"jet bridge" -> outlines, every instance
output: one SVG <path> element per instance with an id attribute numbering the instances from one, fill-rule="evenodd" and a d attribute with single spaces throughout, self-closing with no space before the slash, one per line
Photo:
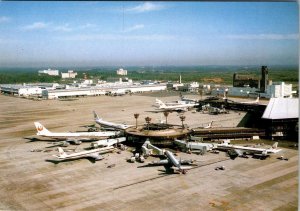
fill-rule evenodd
<path id="1" fill-rule="evenodd" d="M 142 151 L 144 155 L 150 155 L 154 154 L 159 155 L 163 155 L 165 154 L 165 150 L 163 149 L 161 149 L 151 144 L 149 140 L 147 140 L 142 146 Z"/>
<path id="2" fill-rule="evenodd" d="M 182 148 L 182 149 L 187 150 L 192 150 L 190 151 L 196 150 L 201 152 L 204 153 L 206 152 L 214 149 L 217 148 L 217 145 L 212 143 L 208 143 L 194 142 L 188 142 L 181 140 L 176 139 L 175 138 L 174 143 Z"/>

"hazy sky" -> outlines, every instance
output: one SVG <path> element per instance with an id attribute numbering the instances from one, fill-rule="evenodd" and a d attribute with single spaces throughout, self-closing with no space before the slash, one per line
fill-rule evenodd
<path id="1" fill-rule="evenodd" d="M 298 64 L 299 19 L 298 4 L 294 2 L 258 2 L 254 3 L 248 2 L 142 2 L 12 2 L 0 1 L 0 66 L 46 66 L 52 67 L 68 65 L 77 66 L 116 65 L 124 66 L 129 65 L 273 65 L 277 64 L 290 65 Z"/>

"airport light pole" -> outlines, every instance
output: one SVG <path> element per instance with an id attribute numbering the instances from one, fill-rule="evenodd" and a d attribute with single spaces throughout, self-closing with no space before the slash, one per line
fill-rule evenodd
<path id="1" fill-rule="evenodd" d="M 167 120 L 169 113 L 168 111 L 164 111 L 164 115 L 166 119 L 166 123 L 167 125 Z"/>
<path id="2" fill-rule="evenodd" d="M 136 130 L 137 128 L 137 120 L 139 116 L 139 115 L 140 114 L 136 113 L 135 112 L 134 117 L 136 120 Z"/>
<path id="3" fill-rule="evenodd" d="M 180 119 L 182 123 L 182 130 L 184 127 L 183 121 L 184 122 L 186 117 L 183 115 L 182 116 L 181 114 Z"/>
<path id="4" fill-rule="evenodd" d="M 151 121 L 151 118 L 150 117 L 146 117 L 145 120 L 147 124 L 147 129 L 149 132 L 149 125 Z"/>

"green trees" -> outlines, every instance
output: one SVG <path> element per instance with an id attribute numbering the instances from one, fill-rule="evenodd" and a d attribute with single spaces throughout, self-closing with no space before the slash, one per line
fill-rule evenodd
<path id="1" fill-rule="evenodd" d="M 233 73 L 236 72 L 243 74 L 248 74 L 260 76 L 260 67 L 251 67 L 247 69 L 243 69 L 243 67 L 227 66 L 218 66 L 214 67 L 208 66 L 177 66 L 168 66 L 166 67 L 131 67 L 125 68 L 129 71 L 127 77 L 135 81 L 148 80 L 171 81 L 179 81 L 179 75 L 181 74 L 183 82 L 187 82 L 196 81 L 202 83 L 207 83 L 215 81 L 217 83 L 230 85 L 232 82 Z M 0 71 L 0 84 L 11 83 L 25 83 L 48 82 L 48 83 L 55 82 L 61 82 L 60 76 L 39 75 L 37 72 L 39 68 L 2 68 Z M 112 81 L 118 80 L 118 78 L 123 77 L 116 74 L 117 67 L 99 67 L 101 68 L 87 69 L 78 69 L 74 70 L 79 73 L 76 78 L 84 78 L 84 73 L 90 78 L 97 78 L 101 80 Z M 298 67 L 280 67 L 282 66 L 275 67 L 269 66 L 269 79 L 275 81 L 284 81 L 287 83 L 292 83 L 296 85 L 298 82 Z M 65 72 L 68 69 L 60 69 Z"/>

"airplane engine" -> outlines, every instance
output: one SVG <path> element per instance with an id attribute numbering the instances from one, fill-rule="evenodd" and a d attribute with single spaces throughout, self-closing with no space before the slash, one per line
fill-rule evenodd
<path id="1" fill-rule="evenodd" d="M 182 174 L 186 174 L 187 172 L 187 170 L 183 169 L 181 171 Z"/>
<path id="2" fill-rule="evenodd" d="M 66 141 L 62 141 L 61 144 L 62 147 L 66 147 L 70 145 L 70 143 Z"/>
<path id="3" fill-rule="evenodd" d="M 76 145 L 80 145 L 82 142 L 78 140 L 73 140 L 75 141 L 71 141 Z"/>
<path id="4" fill-rule="evenodd" d="M 104 157 L 100 155 L 96 157 L 95 160 L 96 161 L 98 161 L 104 159 Z"/>
<path id="5" fill-rule="evenodd" d="M 99 147 L 99 144 L 97 143 L 91 143 L 91 147 L 95 149 Z"/>

